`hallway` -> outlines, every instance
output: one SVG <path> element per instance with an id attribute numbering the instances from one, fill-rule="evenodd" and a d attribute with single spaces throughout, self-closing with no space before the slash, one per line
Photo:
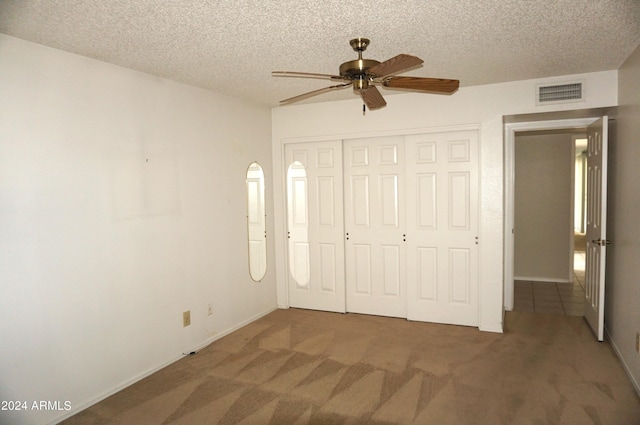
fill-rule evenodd
<path id="1" fill-rule="evenodd" d="M 574 283 L 560 282 L 542 282 L 522 281 L 516 280 L 514 283 L 514 311 L 533 312 L 577 316 L 584 316 L 584 306 L 585 292 L 584 287 L 585 265 L 585 251 L 574 251 Z"/>

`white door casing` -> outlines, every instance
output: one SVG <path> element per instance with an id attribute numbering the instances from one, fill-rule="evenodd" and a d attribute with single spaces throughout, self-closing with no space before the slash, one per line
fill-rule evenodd
<path id="1" fill-rule="evenodd" d="M 473 326 L 478 324 L 478 171 L 478 131 L 452 132 L 415 135 L 406 137 L 407 200 L 407 263 L 408 319 L 415 320 Z"/>
<path id="2" fill-rule="evenodd" d="M 406 317 L 406 295 L 404 225 L 404 144 L 401 136 L 349 140 L 344 142 L 345 242 L 347 311 L 352 312 L 397 317 Z"/>
<path id="3" fill-rule="evenodd" d="M 287 170 L 288 280 L 289 305 L 295 307 L 338 312 L 345 312 L 344 264 L 342 172 L 342 141 L 328 141 L 285 145 L 285 155 Z"/>
<path id="4" fill-rule="evenodd" d="M 608 117 L 604 116 L 589 126 L 587 130 L 587 137 L 588 141 L 587 152 L 587 220 L 586 239 L 587 245 L 585 275 L 585 318 L 600 342 L 604 340 L 604 310 L 606 246 L 609 242 L 606 237 L 607 203 L 607 161 L 608 139 Z"/>

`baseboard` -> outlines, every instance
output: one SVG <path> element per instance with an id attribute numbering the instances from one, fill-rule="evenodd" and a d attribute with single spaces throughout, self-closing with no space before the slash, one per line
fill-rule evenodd
<path id="1" fill-rule="evenodd" d="M 569 279 L 551 278 L 534 277 L 520 276 L 514 276 L 514 280 L 528 281 L 541 282 L 555 283 L 559 282 L 560 283 L 568 283 L 572 282 Z"/>
<path id="2" fill-rule="evenodd" d="M 608 330 L 605 325 L 605 331 L 606 337 L 608 341 L 611 345 L 615 353 L 622 365 L 634 388 L 638 396 L 640 397 L 640 385 L 632 374 L 630 369 L 626 363 L 621 353 L 610 334 Z"/>
<path id="3" fill-rule="evenodd" d="M 485 332 L 500 333 L 504 333 L 503 328 L 501 325 L 499 326 L 479 326 L 479 330 Z"/>
<path id="4" fill-rule="evenodd" d="M 182 353 L 184 357 L 184 355 L 188 355 L 192 353 L 196 353 L 217 340 L 247 325 L 271 313 L 280 308 L 276 306 L 277 307 L 273 307 L 238 324 L 207 339 L 196 347 L 191 350 Z"/>
<path id="5" fill-rule="evenodd" d="M 114 387 L 91 400 L 78 406 L 73 408 L 69 411 L 51 421 L 46 425 L 55 425 L 75 415 L 97 403 L 153 374 L 188 355 L 192 352 L 196 352 L 201 350 L 205 347 L 217 340 L 255 321 L 265 316 L 278 309 L 278 306 L 269 308 L 269 309 L 231 327 L 209 338 L 195 348 L 174 357 L 169 360 L 138 375 Z"/>

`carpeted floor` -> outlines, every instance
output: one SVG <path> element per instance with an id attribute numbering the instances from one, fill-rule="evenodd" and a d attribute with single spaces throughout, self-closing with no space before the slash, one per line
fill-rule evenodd
<path id="1" fill-rule="evenodd" d="M 190 425 L 205 424 L 372 424 L 557 425 L 625 425 L 640 424 L 640 401 L 609 343 L 598 343 L 581 317 L 507 312 L 505 334 L 484 333 L 472 328 L 422 323 L 383 317 L 289 309 L 277 311 L 215 342 L 196 354 L 179 361 L 65 421 L 64 425 L 83 424 L 186 424 Z"/>

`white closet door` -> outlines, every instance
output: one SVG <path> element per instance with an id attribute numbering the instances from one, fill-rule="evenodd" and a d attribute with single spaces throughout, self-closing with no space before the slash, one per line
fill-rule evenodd
<path id="1" fill-rule="evenodd" d="M 344 145 L 345 159 L 345 236 L 347 311 L 351 312 L 398 317 L 406 317 L 405 264 L 405 248 L 403 240 L 404 228 L 404 198 L 403 194 L 404 182 L 404 146 L 402 137 L 379 137 L 368 139 L 357 139 L 346 141 Z"/>
<path id="2" fill-rule="evenodd" d="M 345 312 L 343 207 L 342 202 L 342 141 L 330 141 L 328 142 L 304 143 L 285 145 L 285 154 L 287 169 L 288 270 L 289 305 L 295 307 L 340 312 Z"/>
<path id="3" fill-rule="evenodd" d="M 477 326 L 478 319 L 478 138 L 476 131 L 452 132 L 406 136 L 407 164 L 407 266 L 408 318 L 413 320 L 462 325 Z"/>

